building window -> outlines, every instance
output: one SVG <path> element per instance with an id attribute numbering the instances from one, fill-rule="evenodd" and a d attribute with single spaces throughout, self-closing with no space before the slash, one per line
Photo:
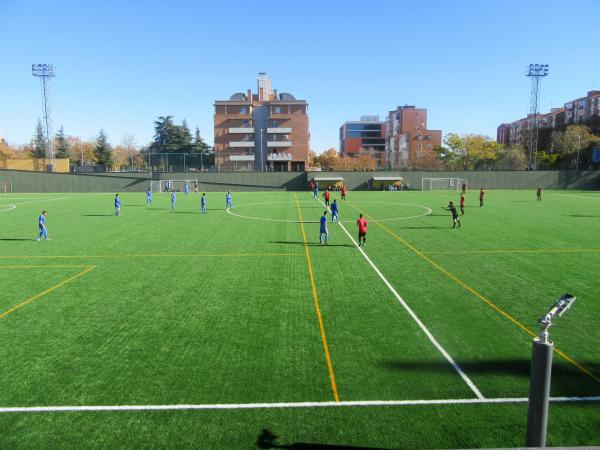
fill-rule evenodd
<path id="1" fill-rule="evenodd" d="M 274 113 L 277 114 L 281 114 L 281 107 L 279 106 L 275 106 L 274 109 Z"/>
<path id="2" fill-rule="evenodd" d="M 277 120 L 272 120 L 272 127 L 277 127 L 278 125 L 278 124 Z"/>
<path id="3" fill-rule="evenodd" d="M 240 108 L 240 114 L 247 114 L 247 107 L 244 106 Z"/>

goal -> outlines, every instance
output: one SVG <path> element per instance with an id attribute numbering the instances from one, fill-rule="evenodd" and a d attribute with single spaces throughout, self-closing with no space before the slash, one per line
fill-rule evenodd
<path id="1" fill-rule="evenodd" d="M 457 178 L 422 178 L 422 190 L 457 190 L 457 191 L 462 189 L 462 185 L 467 183 L 465 179 Z"/>
<path id="2" fill-rule="evenodd" d="M 198 180 L 151 180 L 151 184 L 150 188 L 152 192 L 157 192 L 174 191 L 182 192 L 186 184 L 187 184 L 190 192 L 194 192 L 194 185 L 198 184 Z"/>

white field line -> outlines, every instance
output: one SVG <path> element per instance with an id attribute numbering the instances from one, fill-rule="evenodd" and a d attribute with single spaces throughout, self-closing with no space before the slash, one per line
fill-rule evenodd
<path id="1" fill-rule="evenodd" d="M 558 196 L 569 197 L 587 199 L 596 200 L 600 200 L 600 196 L 592 196 L 569 194 L 557 194 Z"/>
<path id="2" fill-rule="evenodd" d="M 278 409 L 356 407 L 379 407 L 402 406 L 437 405 L 476 404 L 496 404 L 527 403 L 529 398 L 523 397 L 516 398 L 448 399 L 418 400 L 385 400 L 308 402 L 257 403 L 217 404 L 177 404 L 155 405 L 108 405 L 52 406 L 6 407 L 0 407 L 0 413 L 45 413 L 68 412 L 134 411 L 196 410 L 229 410 L 252 409 Z M 550 402 L 600 402 L 600 395 L 591 397 L 551 397 Z"/>
<path id="3" fill-rule="evenodd" d="M 342 223 L 339 223 L 340 226 L 361 253 L 366 260 L 403 307 L 422 330 L 430 341 L 445 358 L 453 368 L 474 393 L 478 399 L 483 399 L 485 398 L 478 388 L 453 359 L 450 355 L 437 340 L 428 329 L 385 277 L 360 246 L 357 243 Z M 321 204 L 325 206 L 321 199 L 318 199 Z"/>
<path id="4" fill-rule="evenodd" d="M 9 206 L 6 208 L 0 209 L 0 212 L 3 212 L 12 210 L 16 209 L 16 206 L 13 204 L 10 204 L 6 205 L 0 205 L 1 206 Z"/>

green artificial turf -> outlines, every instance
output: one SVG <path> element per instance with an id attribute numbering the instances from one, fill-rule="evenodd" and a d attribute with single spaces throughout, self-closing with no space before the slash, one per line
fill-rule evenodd
<path id="1" fill-rule="evenodd" d="M 338 224 L 330 224 L 330 245 L 318 245 L 319 218 L 325 208 L 308 193 L 233 193 L 233 214 L 226 213 L 223 193 L 208 193 L 208 214 L 200 214 L 200 195 L 178 193 L 177 209 L 171 211 L 169 194 L 154 194 L 154 207 L 145 207 L 145 193 L 122 193 L 122 217 L 114 217 L 112 194 L 0 194 L 0 316 L 0 402 L 0 407 L 30 406 L 221 404 L 335 401 L 331 374 L 341 401 L 473 399 L 475 394 L 424 334 Z M 346 203 L 339 200 L 342 223 L 355 239 L 357 213 L 364 212 L 370 222 L 365 253 L 486 398 L 520 398 L 528 396 L 531 331 L 538 332 L 536 321 L 560 295 L 569 291 L 578 297 L 574 307 L 550 329 L 556 345 L 571 361 L 555 352 L 552 396 L 600 396 L 600 292 L 598 273 L 600 266 L 600 193 L 549 190 L 538 205 L 533 191 L 489 191 L 483 208 L 478 207 L 478 192 L 469 192 L 461 229 L 452 229 L 449 213 L 440 207 L 457 198 L 457 192 L 350 192 Z M 453 404 L 245 410 L 0 413 L 0 448 L 39 447 L 147 447 L 252 448 L 264 428 L 279 436 L 278 444 L 308 443 L 386 448 L 503 447 L 524 445 L 527 404 Z M 566 446 L 600 444 L 600 402 L 552 403 L 547 444 Z M 37 215 L 47 209 L 50 241 L 36 241 Z M 330 373 L 311 285 L 307 249 L 332 368 Z"/>

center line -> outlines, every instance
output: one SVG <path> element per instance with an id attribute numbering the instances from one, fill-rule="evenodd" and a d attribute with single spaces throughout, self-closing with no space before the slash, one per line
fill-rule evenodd
<path id="1" fill-rule="evenodd" d="M 305 251 L 308 264 L 310 280 L 311 284 L 314 301 L 319 324 L 322 341 L 326 358 L 328 368 L 329 376 L 334 398 L 336 402 L 340 401 L 334 374 L 333 367 L 327 342 L 325 330 L 321 312 L 319 306 L 318 297 L 315 284 L 310 254 L 307 243 L 307 239 L 305 231 L 300 208 L 296 193 L 294 195 L 298 212 L 304 244 Z"/>

